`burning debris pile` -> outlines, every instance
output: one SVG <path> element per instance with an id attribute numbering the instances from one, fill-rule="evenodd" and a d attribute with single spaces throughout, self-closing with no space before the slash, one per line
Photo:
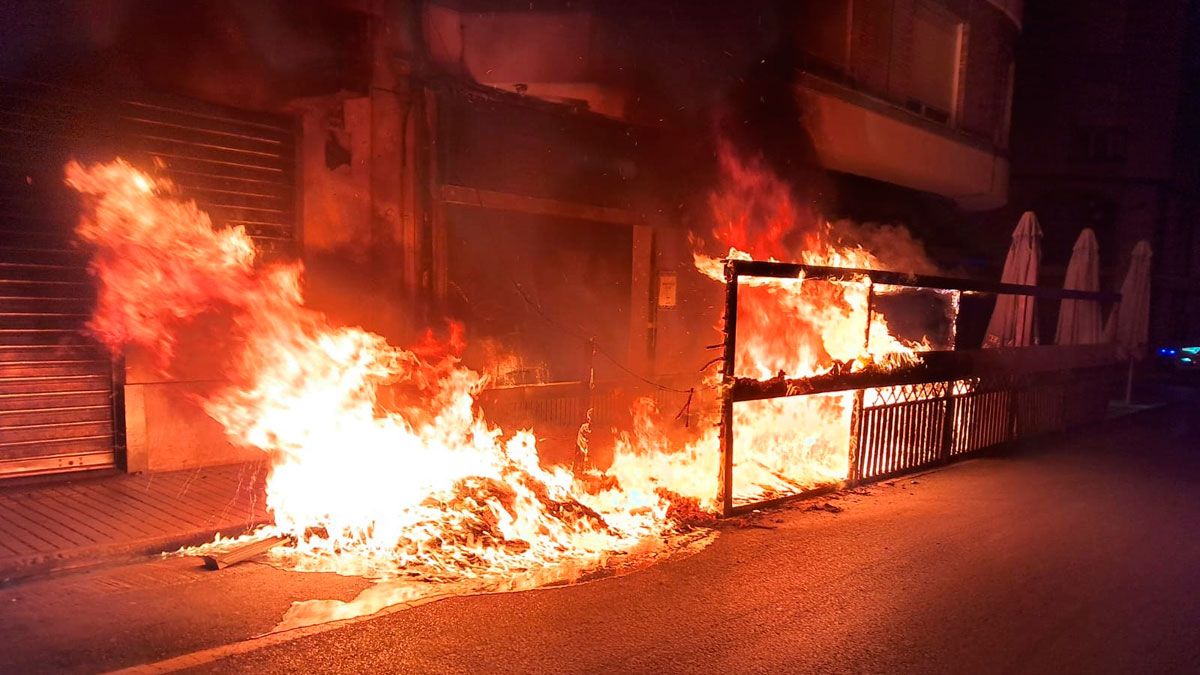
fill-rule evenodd
<path id="1" fill-rule="evenodd" d="M 220 355 L 219 376 L 228 383 L 204 395 L 199 402 L 236 445 L 261 449 L 272 461 L 266 497 L 276 523 L 260 535 L 287 538 L 274 557 L 298 569 L 373 576 L 450 580 L 535 577 L 543 583 L 601 565 L 613 554 L 658 547 L 685 522 L 704 522 L 717 508 L 719 446 L 716 428 L 702 423 L 700 434 L 685 439 L 663 422 L 649 400 L 635 404 L 632 427 L 618 435 L 611 467 L 579 476 L 562 466 L 542 466 L 531 431 L 504 432 L 483 418 L 474 399 L 487 380 L 458 361 L 465 344 L 460 326 L 442 343 L 429 336 L 408 350 L 360 328 L 338 327 L 304 304 L 300 263 L 263 263 L 242 227 L 215 227 L 208 215 L 174 193 L 172 186 L 119 160 L 107 164 L 67 166 L 67 182 L 84 196 L 85 209 L 77 234 L 95 248 L 92 269 L 101 284 L 92 329 L 114 352 L 133 345 L 158 355 L 161 367 L 168 370 L 197 340 L 183 339 L 208 321 L 219 326 L 202 350 Z M 809 376 L 841 368 L 892 367 L 927 345 L 894 338 L 883 313 L 869 313 L 866 282 L 775 279 L 743 283 L 739 312 L 738 375 L 760 378 Z M 779 179 L 723 149 L 724 186 L 711 199 L 718 240 L 730 256 L 859 268 L 929 269 L 920 246 L 901 230 L 865 231 L 816 219 L 797 208 Z M 735 406 L 737 499 L 746 502 L 846 478 L 852 393 L 749 402 Z M 696 253 L 696 268 L 723 283 L 719 259 Z M 890 261 L 844 240 L 872 239 L 893 255 Z"/>
<path id="2" fill-rule="evenodd" d="M 507 434 L 489 425 L 472 406 L 484 379 L 460 364 L 451 349 L 403 350 L 360 328 L 336 327 L 304 305 L 300 264 L 256 265 L 256 249 L 242 227 L 217 228 L 196 205 L 173 194 L 172 186 L 119 161 L 87 167 L 72 162 L 67 168 L 67 182 L 84 196 L 86 206 L 77 234 L 96 249 L 91 267 L 101 284 L 92 330 L 113 350 L 135 345 L 157 354 L 164 369 L 176 359 L 181 335 L 203 318 L 221 317 L 224 340 L 207 348 L 225 356 L 219 368 L 228 385 L 206 395 L 200 404 L 222 426 L 232 443 L 261 449 L 272 458 L 266 497 L 275 519 L 272 533 L 289 536 L 295 545 L 284 552 L 298 568 L 380 576 L 406 574 L 434 578 L 501 574 L 556 565 L 586 566 L 660 538 L 677 526 L 667 515 L 669 503 L 653 490 L 620 489 L 614 482 L 594 494 L 582 488 L 566 468 L 540 466 L 532 433 Z M 379 394 L 384 387 L 410 392 L 407 403 L 384 407 Z"/>

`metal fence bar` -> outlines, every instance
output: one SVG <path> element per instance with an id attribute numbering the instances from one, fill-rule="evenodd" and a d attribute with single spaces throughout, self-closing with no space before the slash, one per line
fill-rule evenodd
<path id="1" fill-rule="evenodd" d="M 866 369 L 851 373 L 847 367 L 813 377 L 763 380 L 736 377 L 735 364 L 738 283 L 741 276 L 857 281 L 869 283 L 868 310 L 865 344 L 868 349 L 874 284 L 960 291 L 1102 301 L 1119 300 L 1119 294 L 1085 292 L 898 273 L 757 261 L 725 260 L 724 336 L 720 396 L 720 455 L 719 496 L 724 516 L 911 471 L 917 468 L 944 463 L 992 446 L 1030 435 L 1063 429 L 1102 415 L 1103 409 L 1088 398 L 1102 398 L 1106 389 L 1093 383 L 1103 381 L 1116 362 L 1109 347 L 1046 348 L 1030 347 L 962 352 L 924 352 L 911 367 Z M 849 436 L 847 480 L 759 502 L 735 505 L 733 403 L 854 390 Z M 864 402 L 867 389 L 875 390 L 871 404 Z M 956 393 L 956 383 L 966 383 L 962 393 Z"/>
<path id="2" fill-rule="evenodd" d="M 720 393 L 720 452 L 719 497 L 723 514 L 727 516 L 733 513 L 734 478 L 733 474 L 734 458 L 734 431 L 732 383 L 735 377 L 736 333 L 738 298 L 738 272 L 732 261 L 727 261 L 725 267 L 726 288 L 724 310 L 724 339 L 722 363 L 722 381 Z"/>
<path id="3" fill-rule="evenodd" d="M 864 390 L 860 389 L 855 392 L 850 421 L 848 456 L 848 475 L 854 476 L 861 473 L 858 467 L 859 446 L 862 438 L 862 427 L 864 396 Z M 868 291 L 863 346 L 864 353 L 869 353 L 873 308 L 875 295 L 874 284 L 868 284 Z"/>
<path id="4" fill-rule="evenodd" d="M 734 377 L 731 382 L 734 401 L 745 401 L 855 390 L 861 388 L 880 388 L 899 385 L 944 382 L 973 377 L 991 377 L 1010 374 L 1022 376 L 1088 368 L 1110 364 L 1115 359 L 1112 345 L 1080 345 L 1076 346 L 1041 346 L 996 348 L 971 351 L 932 351 L 915 354 L 913 365 L 897 368 L 870 366 L 854 372 L 835 371 L 805 378 L 778 377 L 767 380 Z"/>
<path id="5" fill-rule="evenodd" d="M 1094 300 L 1101 302 L 1115 302 L 1120 300 L 1120 293 L 1092 292 L 928 275 L 907 274 L 887 271 L 819 266 L 796 263 L 786 263 L 766 261 L 730 260 L 727 265 L 733 264 L 735 275 L 774 278 L 797 278 L 851 281 L 866 279 L 881 285 L 993 294 L 1022 295 L 1054 299 Z"/>

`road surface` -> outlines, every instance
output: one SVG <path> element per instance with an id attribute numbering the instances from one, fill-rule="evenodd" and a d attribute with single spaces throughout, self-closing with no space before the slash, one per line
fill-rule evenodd
<path id="1" fill-rule="evenodd" d="M 738 527 L 726 524 L 708 549 L 625 576 L 562 588 L 446 599 L 308 635 L 245 641 L 272 628 L 293 600 L 353 596 L 366 585 L 362 580 L 281 572 L 257 563 L 206 574 L 190 560 L 166 560 L 38 581 L 0 590 L 0 672 L 99 671 L 150 663 L 205 672 L 849 672 L 993 673 L 1200 672 L 1200 406 L 1193 401 L 1117 420 L 1092 430 L 1025 444 L 1012 453 L 970 460 L 866 490 L 765 512 Z"/>

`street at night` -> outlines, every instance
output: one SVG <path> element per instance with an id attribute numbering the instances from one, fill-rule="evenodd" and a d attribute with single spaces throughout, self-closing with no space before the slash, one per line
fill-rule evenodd
<path id="1" fill-rule="evenodd" d="M 1200 673 L 1200 93 L 1200 0 L 6 0 L 0 3 L 0 605 L 0 673 Z"/>
<path id="2" fill-rule="evenodd" d="M 1200 514 L 1200 458 L 1196 449 L 1200 409 L 1194 392 L 1184 391 L 1187 402 L 1114 420 L 1074 439 L 1049 438 L 1006 453 L 722 523 L 716 541 L 699 553 L 623 576 L 570 587 L 445 599 L 302 635 L 279 634 L 245 641 L 272 629 L 293 600 L 352 597 L 367 584 L 357 579 L 287 573 L 253 562 L 211 573 L 195 559 L 167 559 L 0 588 L 0 627 L 12 646 L 0 659 L 3 672 L 92 672 L 156 663 L 158 668 L 216 672 L 802 672 L 1196 672 L 1200 659 L 1194 628 L 1200 621 L 1200 544 L 1193 531 Z"/>

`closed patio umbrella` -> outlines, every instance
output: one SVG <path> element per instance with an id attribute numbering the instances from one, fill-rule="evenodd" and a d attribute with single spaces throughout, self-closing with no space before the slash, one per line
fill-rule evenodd
<path id="1" fill-rule="evenodd" d="M 1024 346 L 1037 344 L 1035 305 L 1033 296 L 997 295 L 996 305 L 988 325 L 984 340 L 983 347 Z M 1024 212 L 1012 236 L 1012 241 L 1005 262 L 1001 278 L 1002 283 L 1036 285 L 1040 260 L 1040 240 L 1042 233 L 1037 217 L 1033 212 Z"/>
<path id="2" fill-rule="evenodd" d="M 1121 299 L 1113 309 L 1105 328 L 1106 341 L 1115 342 L 1121 356 L 1129 360 L 1129 374 L 1126 390 L 1126 403 L 1131 400 L 1133 362 L 1140 359 L 1145 355 L 1148 338 L 1152 250 L 1149 243 L 1143 239 L 1137 243 L 1133 250 L 1129 268 L 1121 287 Z"/>
<path id="3" fill-rule="evenodd" d="M 1100 305 L 1097 301 L 1068 299 L 1061 302 L 1055 340 L 1055 344 L 1066 345 L 1095 344 L 1103 341 Z M 1064 289 L 1094 292 L 1099 291 L 1099 263 L 1098 244 L 1093 230 L 1086 228 L 1080 233 L 1067 268 Z"/>

